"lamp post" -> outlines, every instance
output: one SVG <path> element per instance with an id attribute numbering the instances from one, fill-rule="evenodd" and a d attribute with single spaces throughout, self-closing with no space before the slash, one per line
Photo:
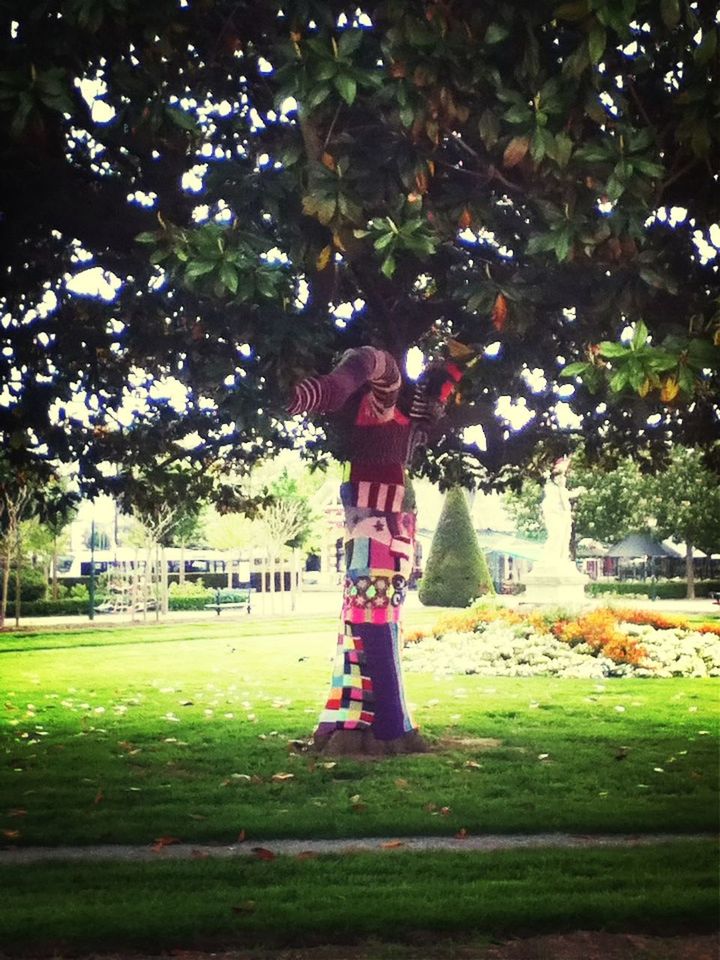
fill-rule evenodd
<path id="1" fill-rule="evenodd" d="M 656 571 L 657 559 L 657 555 L 650 556 L 651 568 L 651 589 L 650 598 L 653 602 L 657 600 L 657 575 Z M 651 533 L 652 538 L 654 539 L 655 528 L 657 527 L 657 520 L 653 517 L 647 519 L 647 525 Z"/>
<path id="2" fill-rule="evenodd" d="M 91 524 L 91 541 L 90 548 L 91 552 L 90 571 L 89 594 L 89 604 L 88 615 L 90 620 L 93 621 L 95 613 L 95 541 L 96 535 L 95 520 L 93 516 Z"/>

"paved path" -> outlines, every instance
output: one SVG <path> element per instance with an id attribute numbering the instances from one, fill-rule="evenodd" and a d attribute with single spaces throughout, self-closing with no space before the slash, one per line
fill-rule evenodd
<path id="1" fill-rule="evenodd" d="M 688 840 L 705 841 L 715 840 L 714 834 L 596 834 L 542 833 L 544 834 L 469 835 L 462 838 L 448 837 L 361 838 L 308 840 L 286 839 L 250 841 L 233 844 L 195 844 L 159 842 L 147 846 L 111 845 L 76 847 L 21 847 L 0 849 L 0 865 L 22 865 L 46 861 L 79 861 L 88 862 L 169 860 L 252 857 L 269 859 L 273 856 L 304 856 L 361 852 L 424 852 L 429 851 L 484 852 L 504 850 L 550 848 L 618 848 L 670 844 Z"/>

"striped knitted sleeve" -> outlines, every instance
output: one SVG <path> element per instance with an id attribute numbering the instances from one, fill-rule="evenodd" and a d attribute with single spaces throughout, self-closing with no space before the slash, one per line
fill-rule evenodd
<path id="1" fill-rule="evenodd" d="M 290 414 L 316 411 L 332 413 L 340 410 L 349 397 L 365 384 L 370 384 L 373 413 L 381 420 L 390 416 L 400 388 L 401 376 L 397 365 L 390 354 L 372 347 L 361 347 L 346 352 L 340 362 L 331 373 L 325 376 L 308 378 L 295 386 L 293 398 L 288 408 Z"/>

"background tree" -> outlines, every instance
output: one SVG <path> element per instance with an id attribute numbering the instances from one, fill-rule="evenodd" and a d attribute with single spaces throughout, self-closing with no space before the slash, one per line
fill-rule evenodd
<path id="1" fill-rule="evenodd" d="M 651 446 L 662 459 L 670 437 L 707 448 L 718 434 L 718 220 L 718 28 L 713 4 L 649 0 L 505 3 L 488 0 L 383 0 L 362 8 L 332 0 L 290 0 L 281 4 L 231 0 L 89 2 L 0 0 L 0 201 L 3 262 L 0 431 L 18 463 L 42 455 L 77 463 L 87 492 L 109 485 L 103 463 L 142 464 L 161 457 L 191 457 L 206 467 L 217 457 L 241 470 L 293 438 L 282 426 L 282 400 L 302 374 L 327 371 L 336 352 L 366 342 L 389 350 L 401 361 L 412 345 L 429 355 L 451 333 L 475 350 L 452 414 L 418 469 L 450 483 L 471 477 L 485 487 L 513 479 L 536 445 L 562 427 L 559 398 L 579 417 L 590 448 Z M 486 450 L 463 442 L 463 427 L 482 425 Z M 525 412 L 525 427 L 508 429 L 507 409 Z M 318 432 L 313 447 L 321 455 L 326 443 Z"/>
<path id="2" fill-rule="evenodd" d="M 495 593 L 485 557 L 480 549 L 464 491 L 456 486 L 447 492 L 419 589 L 419 599 L 424 605 L 435 606 L 467 607 L 472 600 L 482 595 Z"/>
<path id="3" fill-rule="evenodd" d="M 695 598 L 693 550 L 697 547 L 709 553 L 717 553 L 720 545 L 720 489 L 713 474 L 708 470 L 698 449 L 677 447 L 671 451 L 671 460 L 667 469 L 653 479 L 653 493 L 652 502 L 658 531 L 661 536 L 686 543 L 686 574 L 688 599 Z"/>

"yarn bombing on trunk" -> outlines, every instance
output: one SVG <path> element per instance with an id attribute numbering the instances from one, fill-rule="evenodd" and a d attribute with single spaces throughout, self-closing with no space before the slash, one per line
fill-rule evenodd
<path id="1" fill-rule="evenodd" d="M 314 412 L 339 413 L 352 397 L 360 400 L 345 437 L 349 458 L 344 464 L 340 495 L 345 517 L 345 574 L 339 635 L 332 675 L 330 693 L 313 738 L 316 746 L 329 752 L 418 752 L 425 746 L 411 718 L 404 695 L 400 658 L 401 646 L 400 620 L 414 558 L 415 514 L 406 501 L 405 466 L 416 445 L 425 440 L 429 426 L 439 414 L 462 373 L 457 364 L 447 364 L 429 392 L 427 379 L 418 385 L 408 416 L 397 407 L 403 377 L 392 355 L 370 346 L 347 351 L 330 375 L 305 379 L 295 387 L 289 413 Z"/>

